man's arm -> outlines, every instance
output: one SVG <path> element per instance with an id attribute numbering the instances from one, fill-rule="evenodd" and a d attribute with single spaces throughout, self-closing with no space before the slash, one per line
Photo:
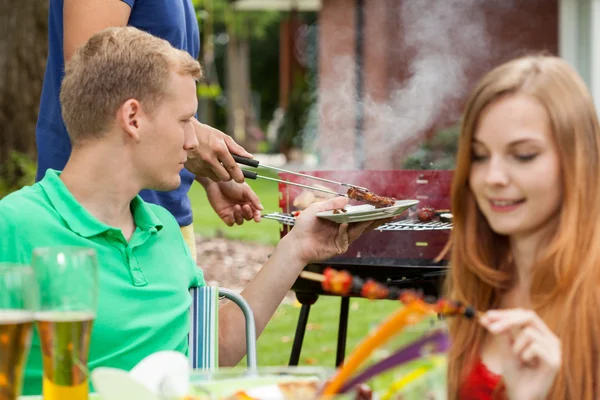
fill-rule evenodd
<path id="1" fill-rule="evenodd" d="M 282 239 L 267 262 L 255 277 L 241 293 L 253 310 L 256 322 L 257 336 L 261 334 L 268 322 L 304 267 L 309 263 L 330 258 L 346 251 L 350 244 L 364 232 L 372 229 L 388 220 L 339 225 L 316 217 L 316 212 L 345 207 L 348 198 L 339 197 L 311 205 L 297 218 L 294 228 Z M 221 366 L 235 366 L 247 352 L 244 338 L 245 330 L 243 314 L 236 305 L 228 303 L 219 308 L 219 362 Z"/>
<path id="2" fill-rule="evenodd" d="M 64 0 L 63 13 L 64 29 L 63 34 L 64 56 L 65 62 L 69 60 L 75 51 L 85 43 L 91 36 L 100 31 L 107 28 L 112 27 L 126 26 L 130 17 L 131 9 L 129 5 L 122 0 Z"/>

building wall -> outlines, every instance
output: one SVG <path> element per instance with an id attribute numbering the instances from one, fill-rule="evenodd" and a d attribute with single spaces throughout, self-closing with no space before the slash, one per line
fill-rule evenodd
<path id="1" fill-rule="evenodd" d="M 477 0 L 363 0 L 362 58 L 356 49 L 357 19 L 356 0 L 324 0 L 319 16 L 320 37 L 319 60 L 319 127 L 317 145 L 321 153 L 321 167 L 346 169 L 362 167 L 369 169 L 399 169 L 407 152 L 411 152 L 428 134 L 458 122 L 467 97 L 473 86 L 483 74 L 504 61 L 531 52 L 546 51 L 558 54 L 558 0 L 507 0 L 503 2 L 484 2 Z M 361 135 L 357 135 L 357 116 L 362 116 Z M 362 94 L 357 96 L 357 84 L 362 76 Z M 361 75 L 356 72 L 356 60 L 362 61 Z"/>

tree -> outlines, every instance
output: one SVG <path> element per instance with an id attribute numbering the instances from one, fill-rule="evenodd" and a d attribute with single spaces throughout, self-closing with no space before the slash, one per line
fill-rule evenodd
<path id="1" fill-rule="evenodd" d="M 275 11 L 235 12 L 228 0 L 194 0 L 201 29 L 202 43 L 201 58 L 206 74 L 206 81 L 200 85 L 200 117 L 210 124 L 220 125 L 212 113 L 215 100 L 220 100 L 221 105 L 226 105 L 226 121 L 224 130 L 230 133 L 244 145 L 250 145 L 245 140 L 248 120 L 253 124 L 257 123 L 251 100 L 251 85 L 258 82 L 251 82 L 250 48 L 256 40 L 263 40 L 268 34 L 275 35 L 271 40 L 271 45 L 277 47 L 278 31 L 269 28 L 278 26 L 281 14 Z M 260 76 L 265 80 L 273 80 L 278 71 L 277 57 L 274 59 L 271 72 Z M 223 85 L 226 90 L 220 90 Z"/>
<path id="2" fill-rule="evenodd" d="M 35 168 L 33 162 L 36 154 L 35 143 L 35 129 L 48 45 L 47 37 L 48 17 L 48 0 L 28 0 L 24 1 L 0 0 L 0 198 L 8 191 L 16 189 L 28 182 Z"/>

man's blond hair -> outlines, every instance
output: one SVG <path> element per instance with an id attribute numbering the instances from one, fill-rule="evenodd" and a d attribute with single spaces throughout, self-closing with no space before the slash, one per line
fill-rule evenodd
<path id="1" fill-rule="evenodd" d="M 146 111 L 151 113 L 168 92 L 171 70 L 183 75 L 189 75 L 198 81 L 202 76 L 202 70 L 199 62 L 186 52 L 172 47 L 169 42 L 132 27 L 108 28 L 92 36 L 85 45 L 78 49 L 66 65 L 60 95 L 63 119 L 72 142 L 75 146 L 78 141 L 100 137 L 111 128 L 116 112 L 127 99 L 136 99 L 141 103 Z"/>

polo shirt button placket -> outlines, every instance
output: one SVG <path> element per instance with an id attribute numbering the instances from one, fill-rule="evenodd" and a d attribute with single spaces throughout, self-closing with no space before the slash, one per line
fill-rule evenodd
<path id="1" fill-rule="evenodd" d="M 135 286 L 144 286 L 148 284 L 148 282 L 144 275 L 143 271 L 139 266 L 135 257 L 133 253 L 133 248 L 129 246 L 126 247 L 126 252 L 128 263 L 129 269 L 131 273 L 133 278 L 133 282 Z"/>

